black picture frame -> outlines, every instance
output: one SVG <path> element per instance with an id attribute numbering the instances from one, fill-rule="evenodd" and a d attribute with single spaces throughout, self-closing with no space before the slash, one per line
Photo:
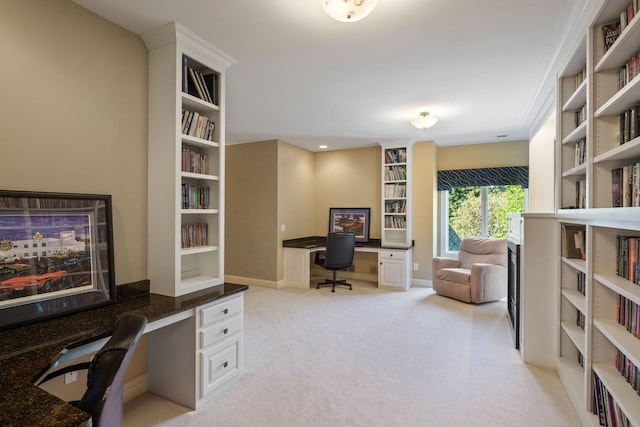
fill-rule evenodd
<path id="1" fill-rule="evenodd" d="M 0 190 L 0 330 L 116 302 L 116 295 L 113 244 L 112 204 L 110 195 L 34 192 Z"/>
<path id="2" fill-rule="evenodd" d="M 369 242 L 370 218 L 370 208 L 330 208 L 329 217 L 329 233 L 340 232 L 353 232 L 356 236 L 356 242 Z"/>

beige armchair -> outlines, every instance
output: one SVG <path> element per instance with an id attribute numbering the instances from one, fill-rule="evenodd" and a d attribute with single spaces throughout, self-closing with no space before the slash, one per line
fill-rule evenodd
<path id="1" fill-rule="evenodd" d="M 433 288 L 438 294 L 470 303 L 480 303 L 498 300 L 507 296 L 507 239 L 469 237 L 462 239 L 458 259 L 439 257 L 434 257 L 432 261 Z"/>

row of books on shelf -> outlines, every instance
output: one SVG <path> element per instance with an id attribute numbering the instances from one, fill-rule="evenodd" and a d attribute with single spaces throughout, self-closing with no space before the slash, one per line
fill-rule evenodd
<path id="1" fill-rule="evenodd" d="M 632 360 L 628 359 L 624 353 L 617 348 L 616 363 L 616 367 L 620 373 L 636 392 L 636 393 L 640 395 L 640 369 L 633 364 Z"/>
<path id="2" fill-rule="evenodd" d="M 621 295 L 618 295 L 616 305 L 616 322 L 627 330 L 631 334 L 637 338 L 640 338 L 639 319 L 640 321 L 639 305 L 631 300 Z"/>
<path id="3" fill-rule="evenodd" d="M 636 105 L 624 111 L 618 116 L 619 126 L 618 143 L 621 145 L 626 143 L 640 136 L 640 106 Z"/>
<path id="4" fill-rule="evenodd" d="M 618 168 L 612 169 L 611 174 L 612 196 L 612 207 L 636 207 L 640 206 L 640 162 Z"/>
<path id="5" fill-rule="evenodd" d="M 575 201 L 575 208 L 581 209 L 586 208 L 586 179 L 580 179 L 575 184 L 576 191 L 575 192 L 576 196 Z"/>
<path id="6" fill-rule="evenodd" d="M 583 272 L 578 271 L 577 274 L 577 290 L 583 295 L 587 294 L 586 293 L 586 274 Z"/>
<path id="7" fill-rule="evenodd" d="M 621 236 L 619 234 L 616 238 L 616 274 L 621 277 L 626 279 L 636 284 L 640 284 L 640 278 L 638 260 L 640 260 L 640 237 L 630 236 Z"/>
<path id="8" fill-rule="evenodd" d="M 406 213 L 406 200 L 394 200 L 392 201 L 385 201 L 385 213 Z"/>
<path id="9" fill-rule="evenodd" d="M 623 411 L 606 388 L 604 384 L 594 371 L 592 379 L 594 392 L 593 397 L 592 411 L 598 418 L 599 425 L 610 427 L 633 427 L 632 425 Z"/>
<path id="10" fill-rule="evenodd" d="M 205 116 L 196 111 L 183 110 L 182 119 L 182 134 L 192 136 L 210 141 L 214 141 L 216 123 Z"/>
<path id="11" fill-rule="evenodd" d="M 576 325 L 579 326 L 584 332 L 585 326 L 585 316 L 583 313 L 576 309 L 577 314 L 576 319 Z"/>
<path id="12" fill-rule="evenodd" d="M 620 13 L 618 19 L 606 24 L 602 28 L 602 33 L 605 52 L 612 46 L 620 35 L 626 28 L 632 20 L 638 13 L 638 0 L 631 0 Z"/>
<path id="13" fill-rule="evenodd" d="M 209 103 L 218 105 L 217 94 L 217 74 L 212 72 L 204 73 L 193 67 L 189 66 L 189 59 L 185 56 L 183 56 L 182 78 L 182 90 L 184 92 L 197 97 Z"/>
<path id="14" fill-rule="evenodd" d="M 385 198 L 406 198 L 406 184 L 402 183 L 397 184 L 385 184 Z"/>
<path id="15" fill-rule="evenodd" d="M 620 67 L 618 75 L 618 90 L 623 88 L 637 76 L 640 70 L 639 65 L 640 54 L 636 53 L 622 66 Z"/>
<path id="16" fill-rule="evenodd" d="M 398 148 L 394 149 L 385 149 L 385 163 L 387 164 L 402 163 L 406 163 L 407 157 L 407 153 L 406 148 Z"/>
<path id="17" fill-rule="evenodd" d="M 587 116 L 587 111 L 586 104 L 579 109 L 574 112 L 574 117 L 575 125 L 576 129 L 578 127 L 586 120 Z"/>
<path id="18" fill-rule="evenodd" d="M 208 224 L 204 223 L 197 223 L 195 224 L 186 224 L 182 225 L 181 232 L 181 248 L 188 248 L 206 246 L 208 245 Z"/>
<path id="19" fill-rule="evenodd" d="M 181 170 L 184 172 L 188 172 L 200 174 L 209 174 L 209 158 L 208 154 L 200 152 L 189 147 L 184 147 L 184 145 L 182 149 Z"/>
<path id="20" fill-rule="evenodd" d="M 406 166 L 386 166 L 385 169 L 385 180 L 390 181 L 406 180 Z"/>
<path id="21" fill-rule="evenodd" d="M 403 216 L 385 216 L 385 228 L 389 228 L 402 229 L 406 228 L 406 218 Z"/>
<path id="22" fill-rule="evenodd" d="M 580 141 L 576 142 L 575 149 L 575 155 L 574 162 L 575 166 L 578 166 L 584 163 L 586 159 L 586 139 L 582 138 Z"/>
<path id="23" fill-rule="evenodd" d="M 210 203 L 210 191 L 209 187 L 196 185 L 188 183 L 182 183 L 182 209 L 209 209 Z"/>
<path id="24" fill-rule="evenodd" d="M 587 71 L 586 67 L 573 77 L 573 87 L 574 91 L 577 90 L 587 77 Z"/>

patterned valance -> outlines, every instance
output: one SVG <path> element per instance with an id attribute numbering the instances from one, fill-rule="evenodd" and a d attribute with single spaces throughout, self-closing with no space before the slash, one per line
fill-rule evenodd
<path id="1" fill-rule="evenodd" d="M 482 186 L 499 185 L 521 185 L 525 188 L 528 188 L 528 166 L 520 166 L 516 167 L 483 168 L 477 169 L 446 170 L 438 171 L 438 184 L 437 182 L 438 191 L 447 191 L 454 187 Z"/>

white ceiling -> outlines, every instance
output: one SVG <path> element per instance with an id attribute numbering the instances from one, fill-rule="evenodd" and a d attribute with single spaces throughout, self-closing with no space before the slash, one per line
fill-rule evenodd
<path id="1" fill-rule="evenodd" d="M 320 0 L 73 0 L 78 4 L 139 35 L 172 21 L 177 21 L 238 61 L 227 71 L 227 144 L 277 139 L 315 151 L 323 143 L 334 149 L 370 146 L 385 141 L 413 139 L 417 141 L 433 140 L 440 146 L 521 140 L 530 138 L 526 118 L 568 22 L 580 0 L 379 0 L 376 9 L 364 20 L 353 23 L 334 22 L 324 11 Z M 441 118 L 434 128 L 419 131 L 409 124 L 423 110 Z"/>

